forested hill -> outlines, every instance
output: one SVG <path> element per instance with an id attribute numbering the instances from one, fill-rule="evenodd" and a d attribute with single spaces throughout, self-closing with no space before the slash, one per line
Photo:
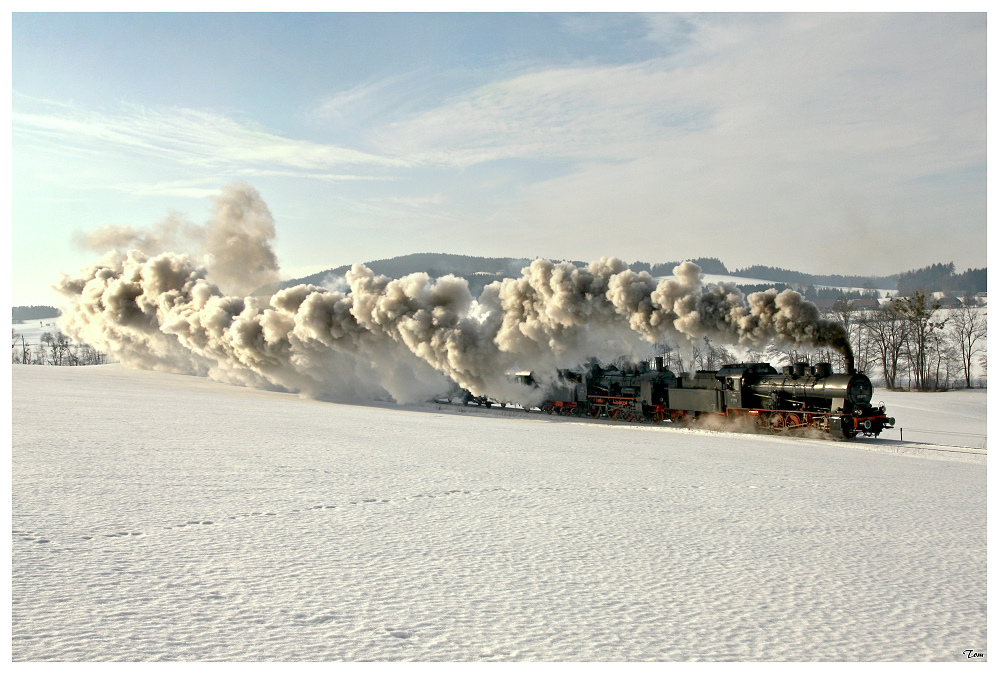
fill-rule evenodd
<path id="1" fill-rule="evenodd" d="M 826 285 L 824 286 L 890 289 L 896 289 L 899 275 L 883 276 L 831 275 L 822 275 L 810 274 L 781 268 L 758 265 L 736 270 L 732 275 L 744 277 L 791 284 Z"/>
<path id="2" fill-rule="evenodd" d="M 38 320 L 59 317 L 60 311 L 54 307 L 48 306 L 16 306 L 12 308 L 12 323 L 19 323 L 31 320 Z"/>
<path id="3" fill-rule="evenodd" d="M 953 263 L 948 264 L 937 264 L 900 274 L 898 281 L 898 290 L 903 294 L 910 294 L 917 290 L 951 292 L 957 294 L 987 292 L 987 268 L 975 269 L 969 269 L 961 274 L 955 274 L 955 267 Z"/>
<path id="4" fill-rule="evenodd" d="M 368 262 L 364 264 L 377 274 L 382 274 L 393 278 L 397 278 L 413 273 L 425 272 L 434 277 L 452 274 L 461 276 L 471 274 L 482 273 L 507 276 L 519 275 L 522 268 L 531 262 L 526 258 L 493 258 L 448 254 L 419 253 Z M 288 287 L 302 283 L 320 284 L 329 276 L 343 276 L 350 269 L 350 265 L 345 265 L 294 280 L 282 282 L 281 287 Z M 573 262 L 579 266 L 584 263 Z"/>
<path id="5" fill-rule="evenodd" d="M 919 289 L 930 292 L 945 291 L 961 294 L 986 291 L 987 269 L 970 269 L 961 274 L 954 274 L 954 263 L 936 265 L 889 276 L 826 275 L 812 274 L 770 266 L 756 265 L 731 271 L 718 258 L 701 258 L 691 259 L 706 273 L 737 276 L 797 286 L 826 286 L 899 290 L 904 293 Z M 364 263 L 376 273 L 396 278 L 412 273 L 425 272 L 434 277 L 450 274 L 466 278 L 475 292 L 491 281 L 501 278 L 519 276 L 522 268 L 529 264 L 532 258 L 493 258 L 448 254 L 418 253 Z M 279 287 L 288 287 L 303 283 L 322 285 L 330 277 L 344 276 L 349 268 L 348 264 L 308 276 L 283 282 Z M 637 271 L 647 271 L 654 276 L 669 276 L 680 260 L 660 263 L 632 262 L 629 267 Z M 580 268 L 588 264 L 580 261 L 569 261 Z"/>

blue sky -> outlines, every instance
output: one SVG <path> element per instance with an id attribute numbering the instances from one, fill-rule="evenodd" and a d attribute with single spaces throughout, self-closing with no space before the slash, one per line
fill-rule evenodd
<path id="1" fill-rule="evenodd" d="M 96 256 L 75 246 L 73 234 L 106 225 L 153 226 L 174 212 L 200 224 L 220 187 L 241 179 L 259 190 L 278 223 L 276 248 L 286 279 L 343 264 L 417 252 L 591 260 L 605 255 L 653 262 L 714 255 L 731 267 L 766 264 L 816 273 L 886 274 L 953 260 L 959 270 L 986 265 L 986 23 L 984 14 L 286 14 L 14 14 L 12 24 L 13 304 L 53 303 L 48 285 Z"/>

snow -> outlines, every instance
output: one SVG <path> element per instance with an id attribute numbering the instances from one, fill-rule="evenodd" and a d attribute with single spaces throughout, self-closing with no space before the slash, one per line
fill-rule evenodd
<path id="1" fill-rule="evenodd" d="M 46 333 L 55 333 L 61 330 L 60 318 L 49 318 L 38 320 L 30 320 L 24 323 L 12 323 L 12 329 L 18 336 L 22 335 L 27 343 L 32 344 L 38 344 L 41 340 L 42 335 Z"/>
<path id="2" fill-rule="evenodd" d="M 586 661 L 693 660 L 963 660 L 968 649 L 986 653 L 986 464 L 983 450 L 947 454 L 920 440 L 907 455 L 897 440 L 841 442 L 584 421 L 524 412 L 427 403 L 415 406 L 321 402 L 281 393 L 226 386 L 207 379 L 110 367 L 13 366 L 12 539 L 12 660 L 250 660 Z M 884 395 L 889 413 L 928 430 L 985 432 L 984 393 Z"/>
<path id="3" fill-rule="evenodd" d="M 985 449 L 987 430 L 987 393 L 985 389 L 960 390 L 944 392 L 899 392 L 876 389 L 873 404 L 884 403 L 888 414 L 896 419 L 895 428 L 884 432 L 880 439 L 936 444 L 961 449 L 969 448 Z"/>
<path id="4" fill-rule="evenodd" d="M 703 284 L 733 283 L 740 285 L 767 285 L 786 284 L 784 282 L 740 276 L 728 274 L 713 274 L 703 273 L 702 278 Z M 815 284 L 815 288 L 820 289 L 835 289 L 845 292 L 870 292 L 869 288 L 846 286 L 834 286 Z M 886 293 L 895 292 L 894 289 L 879 289 L 879 293 L 882 297 L 886 296 Z M 671 275 L 653 277 L 657 281 L 664 279 L 675 279 L 676 277 Z"/>

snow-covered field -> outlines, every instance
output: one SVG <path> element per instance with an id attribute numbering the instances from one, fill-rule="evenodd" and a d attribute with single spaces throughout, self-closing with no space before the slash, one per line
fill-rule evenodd
<path id="1" fill-rule="evenodd" d="M 915 452 L 920 443 L 932 443 L 943 447 L 933 452 L 940 452 L 945 450 L 986 449 L 987 393 L 985 389 L 962 390 L 943 392 L 898 392 L 875 389 L 873 404 L 884 402 L 888 414 L 896 419 L 895 429 L 885 430 L 876 446 L 888 445 L 892 449 Z M 900 440 L 904 442 L 900 445 L 895 444 Z"/>
<path id="2" fill-rule="evenodd" d="M 887 439 L 851 443 L 580 421 L 526 412 L 430 404 L 410 407 L 339 404 L 114 365 L 87 368 L 13 366 L 12 553 L 12 654 L 14 660 L 571 660 L 966 660 L 968 650 L 986 654 L 986 462 L 975 440 L 945 433 L 985 434 L 985 393 L 877 395 L 904 426 L 938 432 L 910 440 L 971 447 L 963 454 Z"/>
<path id="3" fill-rule="evenodd" d="M 12 329 L 16 334 L 24 336 L 25 341 L 31 344 L 38 344 L 41 340 L 41 336 L 47 332 L 55 333 L 61 329 L 60 318 L 49 318 L 38 320 L 31 320 L 24 323 L 12 323 Z"/>

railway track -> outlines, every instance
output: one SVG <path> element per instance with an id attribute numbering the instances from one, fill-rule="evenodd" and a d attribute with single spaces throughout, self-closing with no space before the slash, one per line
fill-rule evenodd
<path id="1" fill-rule="evenodd" d="M 882 438 L 858 438 L 856 446 L 860 446 L 881 451 L 908 454 L 920 454 L 927 453 L 941 456 L 950 455 L 959 455 L 966 458 L 977 458 L 983 460 L 987 459 L 987 449 L 919 441 Z M 527 410 L 518 405 L 501 406 L 497 404 L 490 406 L 473 404 L 459 408 L 468 411 L 474 410 L 478 413 L 511 416 L 522 414 L 544 414 L 545 410 L 534 408 Z M 584 420 L 599 424 L 627 424 L 627 422 L 605 418 L 593 419 L 589 417 L 554 414 L 554 418 L 563 418 L 567 421 L 572 420 Z M 661 428 L 692 428 L 689 426 L 676 426 L 667 422 L 657 426 Z M 453 403 L 442 401 L 436 401 L 438 405 L 450 407 Z M 951 435 L 969 435 L 967 434 L 951 433 Z M 848 446 L 855 446 L 852 441 Z M 761 428 L 760 433 L 765 434 Z"/>

